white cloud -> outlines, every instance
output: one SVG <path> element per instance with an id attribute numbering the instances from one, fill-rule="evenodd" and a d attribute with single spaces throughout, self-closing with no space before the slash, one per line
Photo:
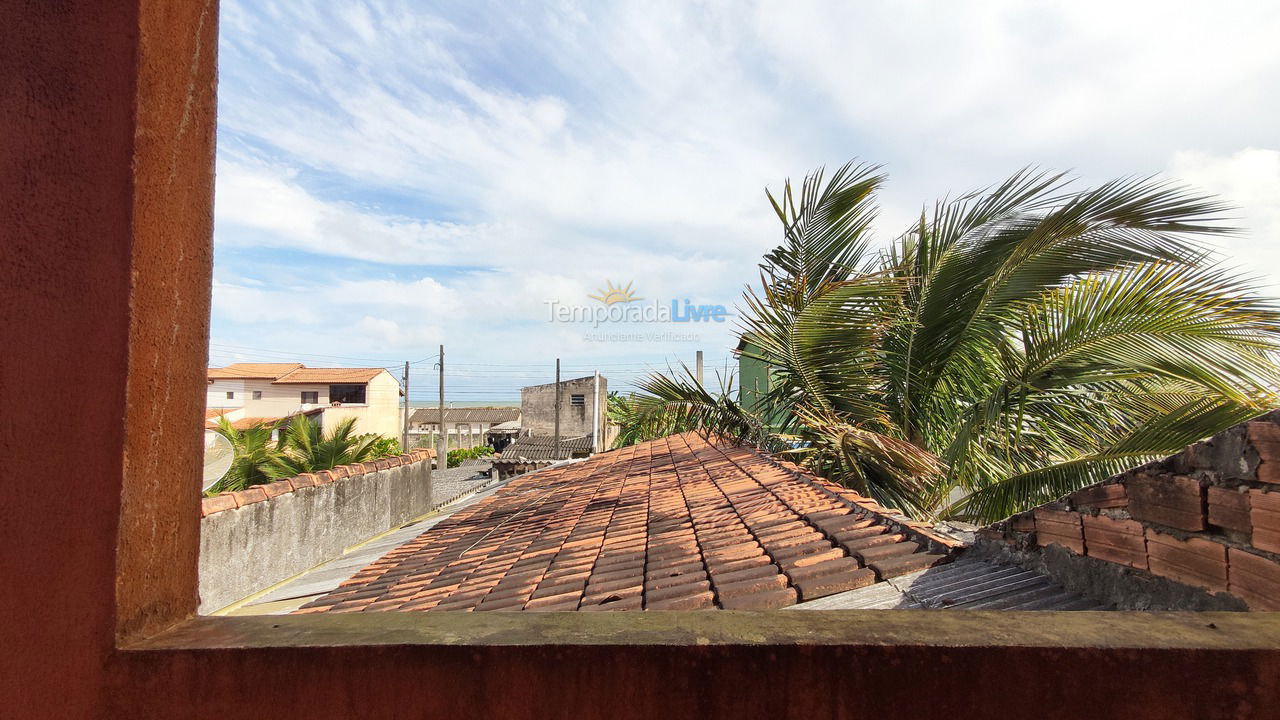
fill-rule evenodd
<path id="1" fill-rule="evenodd" d="M 542 324 L 546 299 L 577 300 L 606 280 L 634 281 L 646 296 L 733 303 L 778 230 L 761 188 L 855 156 L 888 165 L 882 236 L 894 236 L 933 198 L 993 183 L 1027 163 L 1076 170 L 1086 182 L 1165 170 L 1244 207 L 1253 240 L 1223 245 L 1233 258 L 1276 276 L 1276 151 L 1280 143 L 1273 122 L 1280 113 L 1280 54 L 1273 52 L 1280 5 L 1235 4 L 1204 13 L 1202 5 L 1127 6 L 1100 2 L 855 3 L 811 2 L 726 6 L 670 0 L 641 3 L 574 3 L 515 8 L 486 2 L 427 8 L 396 2 L 258 4 L 232 0 L 224 5 L 216 241 L 227 249 L 275 248 L 333 257 L 333 270 L 311 281 L 292 274 L 281 288 L 232 258 L 221 269 L 214 328 L 231 334 L 261 332 L 252 311 L 305 295 L 317 308 L 279 310 L 319 343 L 336 337 L 377 347 L 466 343 L 481 357 L 515 346 L 524 355 L 684 352 L 678 344 L 601 351 L 567 329 Z M 338 273 L 345 259 L 387 267 Z"/>
<path id="2" fill-rule="evenodd" d="M 1197 151 L 1181 151 L 1174 155 L 1168 173 L 1197 187 L 1220 196 L 1238 209 L 1233 225 L 1243 230 L 1239 236 L 1224 239 L 1218 243 L 1227 261 L 1248 273 L 1259 277 L 1280 297 L 1280 150 L 1248 148 L 1228 155 L 1218 155 Z"/>

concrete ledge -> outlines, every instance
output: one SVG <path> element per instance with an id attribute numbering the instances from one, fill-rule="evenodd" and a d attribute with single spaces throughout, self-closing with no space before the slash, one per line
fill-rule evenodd
<path id="1" fill-rule="evenodd" d="M 709 646 L 787 646 L 996 647 L 1264 650 L 1280 653 L 1280 613 L 1202 613 L 1052 612 L 877 610 L 786 612 L 751 612 L 720 610 L 711 612 L 535 613 L 399 613 L 393 612 L 322 615 L 197 618 L 123 649 L 132 651 L 306 647 L 417 646 Z"/>
<path id="2" fill-rule="evenodd" d="M 248 596 L 341 555 L 348 548 L 430 512 L 432 508 L 431 463 L 430 458 L 376 470 L 313 486 L 301 486 L 290 492 L 204 516 L 201 520 L 199 567 L 200 613 L 214 612 Z"/>

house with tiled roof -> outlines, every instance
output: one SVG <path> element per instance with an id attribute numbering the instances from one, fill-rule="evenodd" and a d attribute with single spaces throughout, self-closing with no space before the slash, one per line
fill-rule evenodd
<path id="1" fill-rule="evenodd" d="M 444 413 L 445 432 L 449 438 L 449 447 L 469 448 L 489 444 L 488 434 L 497 426 L 513 422 L 518 423 L 520 419 L 520 409 L 515 407 L 446 407 Z M 436 447 L 440 431 L 440 412 L 437 406 L 413 410 L 409 422 L 409 433 L 412 446 Z"/>
<path id="2" fill-rule="evenodd" d="M 253 419 L 267 421 L 284 419 L 303 412 L 324 426 L 329 426 L 354 417 L 357 432 L 397 437 L 402 433 L 401 392 L 399 382 L 384 368 L 312 368 L 300 363 L 235 363 L 219 368 L 209 368 L 207 376 L 206 409 L 243 425 Z"/>

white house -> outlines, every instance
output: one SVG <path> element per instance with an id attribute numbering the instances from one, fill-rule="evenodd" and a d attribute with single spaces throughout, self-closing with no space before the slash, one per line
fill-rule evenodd
<path id="1" fill-rule="evenodd" d="M 310 368 L 300 363 L 236 363 L 224 367 L 209 369 L 206 407 L 210 411 L 224 411 L 231 420 L 244 418 L 277 419 L 304 412 L 318 417 L 323 428 L 351 417 L 356 418 L 356 432 L 398 437 L 402 433 L 401 394 L 399 382 L 385 368 Z"/>

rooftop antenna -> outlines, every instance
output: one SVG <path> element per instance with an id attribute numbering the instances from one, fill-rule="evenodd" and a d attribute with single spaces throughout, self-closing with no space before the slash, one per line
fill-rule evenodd
<path id="1" fill-rule="evenodd" d="M 213 430 L 206 429 L 204 437 L 203 472 L 202 492 L 206 492 L 224 477 L 231 465 L 234 458 L 234 450 L 229 440 L 221 434 Z"/>

